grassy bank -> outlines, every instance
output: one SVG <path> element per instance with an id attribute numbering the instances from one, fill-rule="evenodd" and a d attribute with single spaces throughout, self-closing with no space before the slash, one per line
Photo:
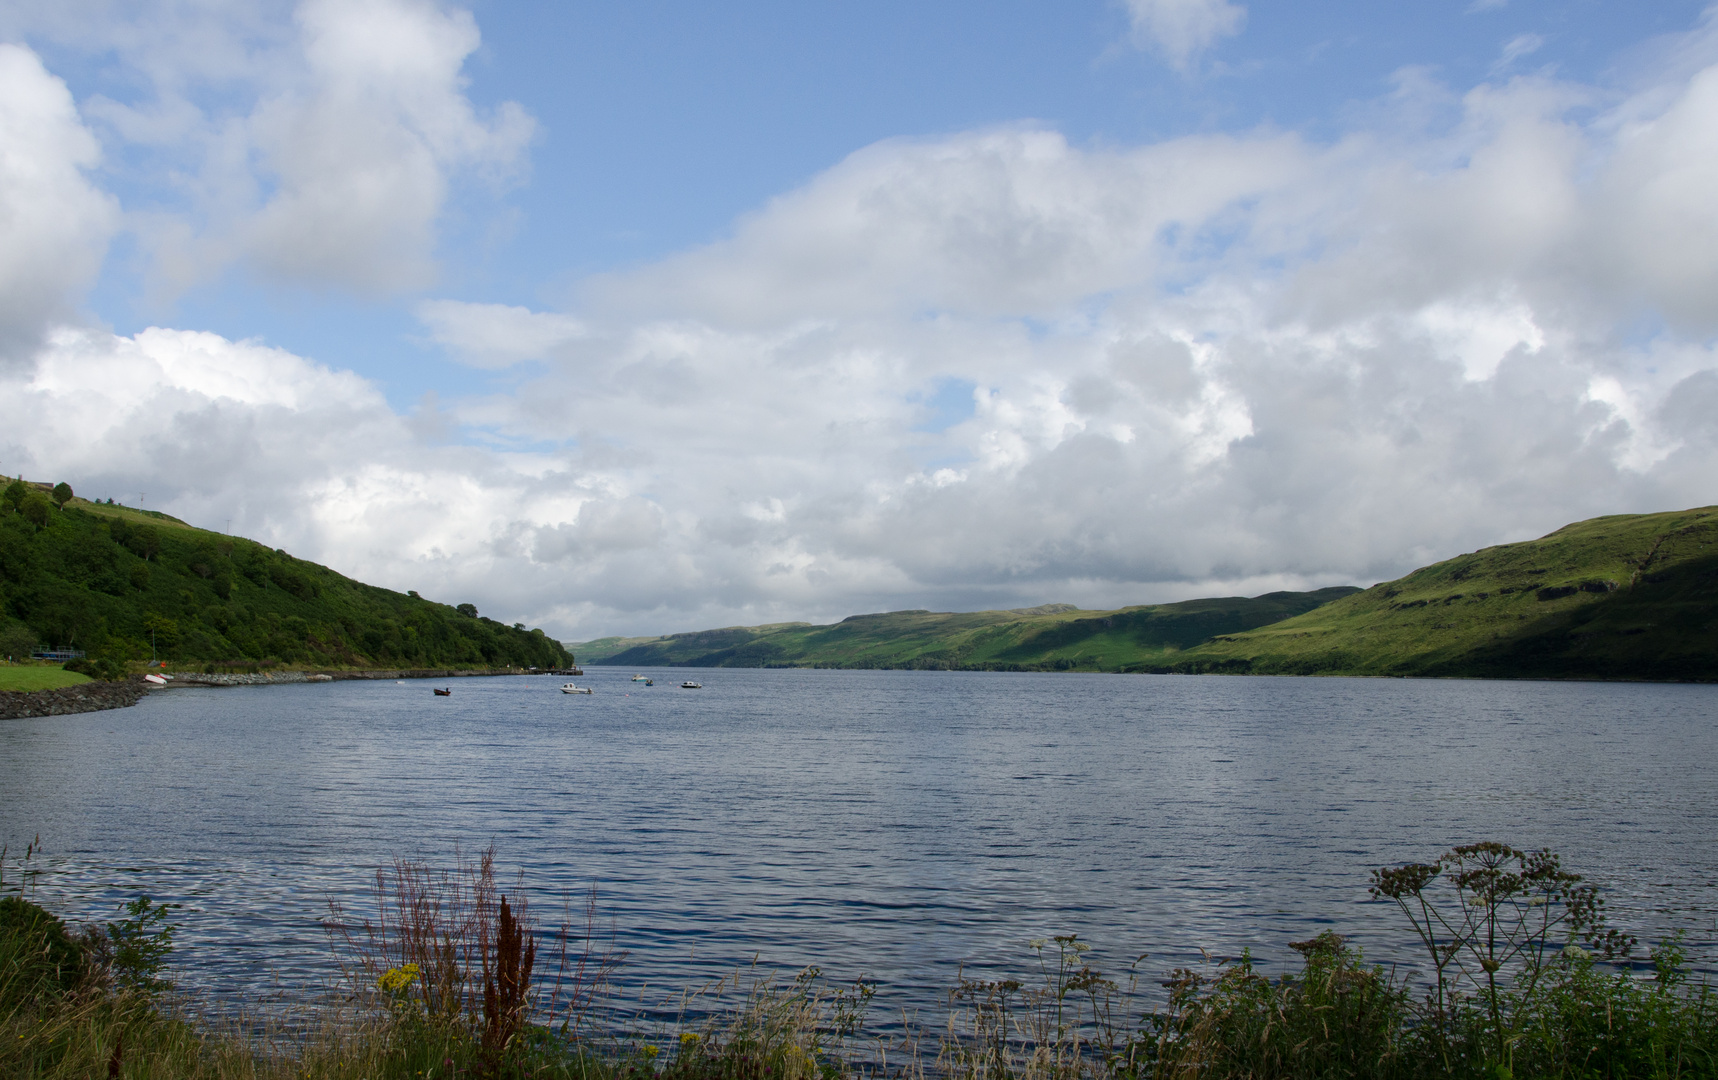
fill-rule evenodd
<path id="1" fill-rule="evenodd" d="M 358 582 L 322 566 L 249 540 L 199 529 L 166 515 L 75 498 L 48 498 L 49 486 L 15 483 L 0 491 L 0 655 L 24 656 L 40 646 L 70 646 L 87 651 L 86 673 L 110 678 L 155 657 L 191 670 L 250 670 L 299 667 L 323 669 L 562 667 L 571 661 L 563 647 L 543 632 L 481 616 L 471 604 L 454 606 Z"/>
<path id="2" fill-rule="evenodd" d="M 1401 912 L 1404 935 L 1425 945 L 1423 971 L 1410 980 L 1370 964 L 1333 932 L 1297 944 L 1301 970 L 1272 979 L 1258 973 L 1248 957 L 1163 973 L 1096 971 L 1075 935 L 1031 942 L 1019 979 L 959 980 L 941 1017 L 904 1018 L 879 1035 L 868 1015 L 874 983 L 834 984 L 813 967 L 785 980 L 726 980 L 630 1015 L 609 996 L 621 955 L 602 949 L 591 911 L 583 925 L 544 934 L 521 897 L 499 886 L 490 855 L 444 870 L 404 861 L 379 874 L 372 912 L 333 915 L 330 928 L 348 978 L 342 998 L 311 1026 L 242 1035 L 189 1020 L 161 978 L 172 943 L 171 910 L 140 897 L 108 925 L 74 931 L 15 894 L 0 902 L 0 1075 L 19 1078 L 95 1077 L 282 1078 L 564 1077 L 586 1080 L 824 1080 L 866 1076 L 943 1076 L 965 1080 L 1156 1080 L 1160 1078 L 1375 1077 L 1718 1077 L 1718 995 L 1689 977 L 1679 941 L 1662 942 L 1642 958 L 1637 943 L 1609 927 L 1597 893 L 1550 854 L 1482 844 L 1454 849 L 1432 862 L 1373 872 L 1372 895 Z"/>
<path id="3" fill-rule="evenodd" d="M 67 670 L 56 664 L 14 664 L 0 663 L 0 691 L 33 691 L 71 686 L 91 681 L 88 676 Z"/>

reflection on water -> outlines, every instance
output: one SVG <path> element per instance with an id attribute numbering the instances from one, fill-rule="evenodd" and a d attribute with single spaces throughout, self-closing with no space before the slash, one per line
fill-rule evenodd
<path id="1" fill-rule="evenodd" d="M 78 917 L 105 917 L 137 891 L 182 904 L 181 977 L 234 999 L 279 987 L 307 993 L 333 972 L 320 921 L 330 897 L 361 908 L 375 868 L 402 854 L 439 860 L 495 842 L 503 867 L 520 869 L 542 912 L 595 883 L 633 982 L 683 986 L 752 961 L 882 979 L 896 1003 L 931 1004 L 957 970 L 1025 969 L 1027 938 L 1077 931 L 1111 969 L 1146 951 L 1152 973 L 1197 959 L 1199 948 L 1289 964 L 1288 942 L 1331 926 L 1357 937 L 1372 958 L 1411 957 L 1389 909 L 1366 900 L 1366 871 L 1482 838 L 1552 848 L 1607 889 L 1616 917 L 1649 934 L 1686 925 L 1697 955 L 1710 955 L 1718 902 L 1718 688 L 1697 686 L 953 673 L 716 670 L 692 673 L 704 690 L 678 690 L 684 670 L 657 672 L 654 688 L 628 682 L 631 671 L 595 669 L 593 696 L 562 695 L 552 677 L 460 680 L 450 698 L 432 698 L 428 683 L 349 683 L 166 692 L 124 711 L 0 723 L 0 836 L 16 849 L 39 831 L 47 845 L 40 898 Z"/>

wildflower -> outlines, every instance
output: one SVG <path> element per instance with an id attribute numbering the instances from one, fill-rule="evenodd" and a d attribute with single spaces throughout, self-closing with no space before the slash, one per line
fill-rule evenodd
<path id="1" fill-rule="evenodd" d="M 654 1059 L 660 1052 L 660 1048 L 651 1044 L 646 1044 L 643 1049 L 647 1058 Z"/>
<path id="2" fill-rule="evenodd" d="M 691 1032 L 683 1032 L 679 1037 L 683 1046 L 689 1047 L 697 1043 L 699 1038 L 698 1034 Z"/>
<path id="3" fill-rule="evenodd" d="M 419 979 L 419 966 L 414 963 L 409 963 L 397 968 L 390 969 L 382 974 L 377 981 L 378 988 L 386 993 L 396 993 L 405 990 Z"/>

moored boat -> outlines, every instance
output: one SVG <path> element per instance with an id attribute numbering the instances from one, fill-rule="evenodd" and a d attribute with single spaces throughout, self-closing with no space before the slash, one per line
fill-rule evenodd
<path id="1" fill-rule="evenodd" d="M 701 683 L 694 681 L 688 680 L 681 683 L 681 688 L 690 689 L 702 689 Z"/>
<path id="2" fill-rule="evenodd" d="M 591 694 L 595 691 L 590 687 L 582 687 L 570 682 L 561 686 L 561 692 L 568 694 Z"/>

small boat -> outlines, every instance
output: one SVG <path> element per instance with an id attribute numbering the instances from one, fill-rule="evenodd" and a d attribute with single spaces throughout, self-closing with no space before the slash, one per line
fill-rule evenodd
<path id="1" fill-rule="evenodd" d="M 654 685 L 653 679 L 646 678 L 645 682 L 645 686 L 649 687 Z"/>
<path id="2" fill-rule="evenodd" d="M 591 694 L 594 692 L 592 687 L 582 687 L 570 682 L 561 686 L 561 692 L 568 694 Z"/>
<path id="3" fill-rule="evenodd" d="M 145 674 L 143 677 L 145 681 L 153 685 L 165 686 L 167 680 L 160 676 L 153 674 Z"/>
<path id="4" fill-rule="evenodd" d="M 451 688 L 432 688 L 434 696 L 451 696 Z"/>
<path id="5" fill-rule="evenodd" d="M 635 674 L 630 681 L 633 682 L 644 682 L 649 683 L 651 680 L 646 676 L 642 674 Z"/>
<path id="6" fill-rule="evenodd" d="M 690 689 L 702 689 L 701 683 L 689 680 L 681 683 L 681 688 Z"/>

